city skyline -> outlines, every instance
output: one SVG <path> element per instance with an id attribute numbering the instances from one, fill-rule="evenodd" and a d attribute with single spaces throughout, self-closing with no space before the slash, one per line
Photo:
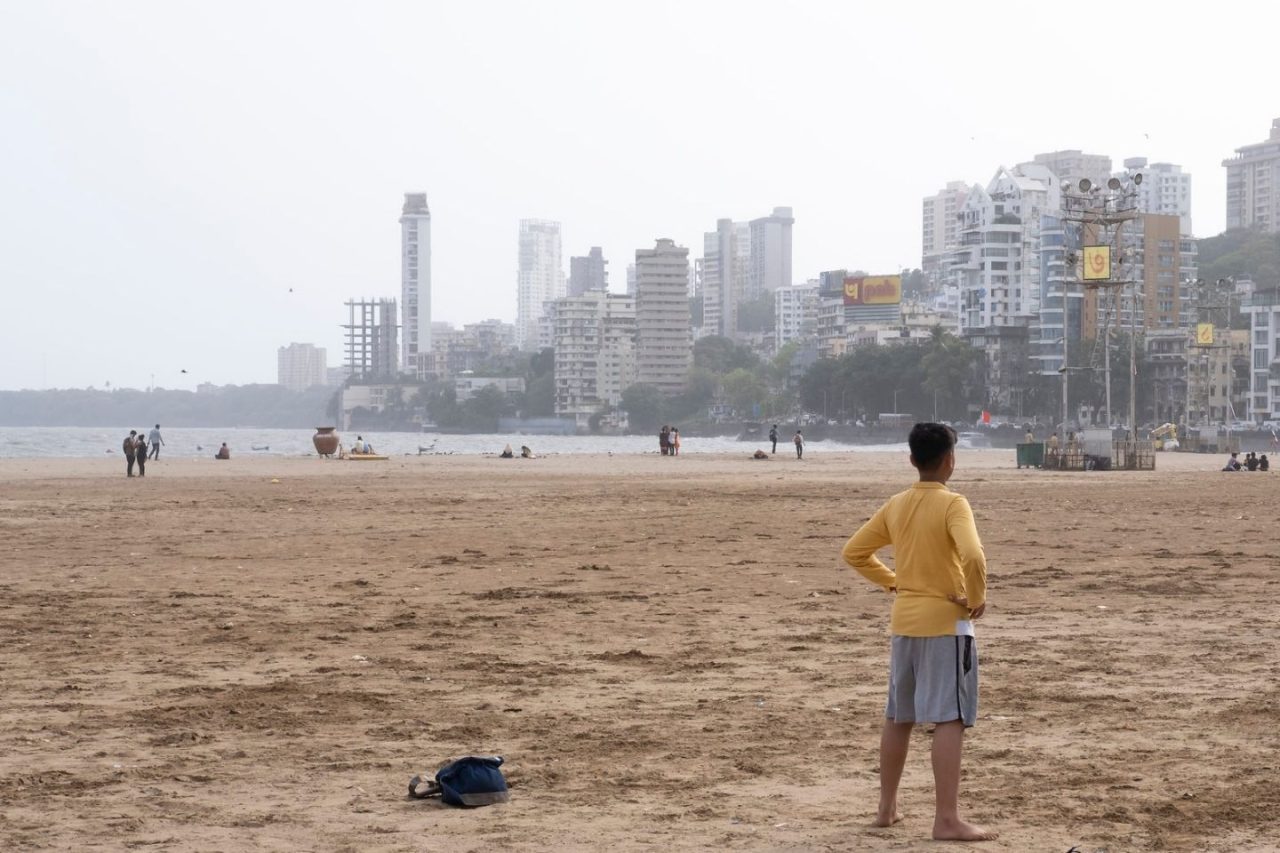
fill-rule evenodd
<path id="1" fill-rule="evenodd" d="M 355 28 L 336 6 L 282 4 L 259 10 L 24 5 L 0 11 L 0 116 L 7 131 L 0 171 L 0 286 L 63 306 L 46 318 L 33 311 L 0 341 L 0 388 L 147 386 L 173 387 L 273 381 L 275 349 L 294 340 L 341 352 L 342 303 L 354 294 L 400 297 L 400 232 L 393 221 L 405 192 L 424 191 L 432 201 L 432 316 L 458 326 L 487 318 L 516 319 L 514 223 L 534 215 L 563 222 L 563 254 L 578 257 L 595 245 L 621 264 L 661 236 L 692 248 L 724 212 L 758 215 L 783 202 L 796 211 L 793 285 L 837 266 L 888 272 L 920 266 L 920 199 L 955 180 L 984 184 L 999 166 L 1012 167 L 1039 152 L 1065 149 L 1178 164 L 1194 177 L 1195 236 L 1216 235 L 1226 223 L 1226 158 L 1266 139 L 1279 105 L 1209 95 L 1266 75 L 1265 31 L 1237 32 L 1220 20 L 1197 29 L 1206 54 L 1230 44 L 1235 64 L 1193 64 L 1188 85 L 1158 91 L 1096 120 L 1034 74 L 1000 79 L 1021 105 L 1016 117 L 975 106 L 963 80 L 999 74 L 999 51 L 967 55 L 965 76 L 944 74 L 953 40 L 979 40 L 1016 8 L 945 9 L 930 32 L 920 31 L 908 10 L 858 10 L 821 2 L 782 14 L 766 4 L 680 9 L 678 28 L 566 1 L 538 10 L 515 8 L 490 45 L 502 60 L 450 87 L 425 84 L 463 66 L 483 23 L 479 10 L 389 5 L 368 10 Z M 696 91 L 722 87 L 724 115 L 758 114 L 758 133 L 716 131 Z M 537 68 L 552 81 L 550 100 L 530 101 L 507 83 L 517 68 Z M 1178 37 L 1179 19 L 1145 2 L 1134 8 L 1151 38 Z M 776 57 L 765 85 L 742 87 L 737 79 L 758 50 Z M 1020 25 L 1056 44 L 1050 11 L 1018 7 Z M 637 125 L 634 106 L 664 92 L 676 93 L 663 119 Z M 670 46 L 671 61 L 640 74 L 627 71 L 658 40 Z M 710 32 L 724 33 L 726 47 L 704 59 L 696 54 Z M 556 49 L 533 52 L 520 35 L 533 29 Z M 598 42 L 577 38 L 586 26 L 611 34 Z M 308 38 L 280 44 L 305 19 Z M 589 77 L 570 72 L 586 62 L 601 71 Z M 695 125 L 708 130 L 694 137 L 674 130 Z M 859 31 L 854 47 L 839 34 Z M 507 129 L 523 128 L 517 145 Z"/>

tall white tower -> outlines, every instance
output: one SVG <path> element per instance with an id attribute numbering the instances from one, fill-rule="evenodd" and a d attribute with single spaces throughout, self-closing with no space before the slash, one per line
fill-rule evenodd
<path id="1" fill-rule="evenodd" d="M 566 283 L 561 262 L 561 235 L 559 222 L 535 219 L 521 219 L 519 232 L 518 303 L 517 307 L 516 344 L 521 349 L 533 349 L 539 345 L 539 322 L 547 312 L 546 304 L 566 295 Z"/>
<path id="2" fill-rule="evenodd" d="M 403 329 L 401 366 L 404 372 L 414 374 L 419 372 L 418 353 L 431 353 L 431 220 L 426 193 L 406 193 L 400 221 L 402 249 L 402 287 L 401 302 Z"/>

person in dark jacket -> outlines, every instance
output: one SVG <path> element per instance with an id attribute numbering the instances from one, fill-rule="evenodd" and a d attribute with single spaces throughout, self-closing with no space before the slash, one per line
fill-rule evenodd
<path id="1" fill-rule="evenodd" d="M 136 442 L 137 430 L 131 430 L 129 435 L 123 441 L 122 449 L 126 459 L 127 465 L 127 477 L 134 477 L 133 470 L 135 462 Z"/>
<path id="2" fill-rule="evenodd" d="M 778 438 L 778 425 L 774 423 L 769 433 L 769 439 L 772 444 L 771 454 L 776 454 L 776 449 Z"/>
<path id="3" fill-rule="evenodd" d="M 141 477 L 145 476 L 145 464 L 147 460 L 148 448 L 144 437 L 140 432 L 135 439 L 135 454 L 138 470 L 138 476 Z"/>

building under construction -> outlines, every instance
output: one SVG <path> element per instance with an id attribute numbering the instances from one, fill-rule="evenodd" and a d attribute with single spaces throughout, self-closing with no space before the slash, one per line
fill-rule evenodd
<path id="1" fill-rule="evenodd" d="M 352 378 L 363 381 L 394 378 L 398 376 L 398 339 L 397 304 L 395 299 L 382 298 L 374 300 L 350 300 L 345 303 L 348 309 L 349 321 L 344 326 L 344 364 Z"/>

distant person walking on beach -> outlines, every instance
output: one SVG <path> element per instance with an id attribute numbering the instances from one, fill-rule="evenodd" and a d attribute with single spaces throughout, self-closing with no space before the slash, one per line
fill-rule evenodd
<path id="1" fill-rule="evenodd" d="M 771 455 L 776 454 L 776 450 L 778 439 L 778 425 L 774 423 L 769 433 L 769 439 L 772 444 Z"/>
<path id="2" fill-rule="evenodd" d="M 160 425 L 156 424 L 154 428 L 150 431 L 148 438 L 151 448 L 151 458 L 157 460 L 159 459 L 160 446 L 164 443 L 161 436 L 160 429 Z"/>
<path id="3" fill-rule="evenodd" d="M 147 460 L 148 452 L 148 446 L 143 436 L 138 434 L 135 441 L 135 453 L 138 470 L 138 476 L 141 477 L 145 476 L 145 464 Z"/>
<path id="4" fill-rule="evenodd" d="M 680 447 L 681 446 L 678 428 L 672 427 L 669 437 L 670 451 L 672 455 L 679 455 Z"/>
<path id="5" fill-rule="evenodd" d="M 659 433 L 659 437 L 660 451 L 661 455 L 668 455 L 670 448 L 669 439 L 670 441 L 670 433 L 669 426 L 663 425 Z"/>
<path id="6" fill-rule="evenodd" d="M 230 451 L 226 443 L 224 441 L 215 455 L 215 460 L 229 460 L 231 457 Z"/>
<path id="7" fill-rule="evenodd" d="M 133 470 L 135 462 L 135 439 L 137 435 L 137 430 L 131 430 L 129 434 L 123 441 L 122 448 L 127 464 L 127 477 L 134 477 Z"/>
<path id="8" fill-rule="evenodd" d="M 793 442 L 795 446 L 796 454 L 798 459 L 802 459 L 804 447 L 804 439 L 801 431 L 797 430 L 793 438 Z"/>

